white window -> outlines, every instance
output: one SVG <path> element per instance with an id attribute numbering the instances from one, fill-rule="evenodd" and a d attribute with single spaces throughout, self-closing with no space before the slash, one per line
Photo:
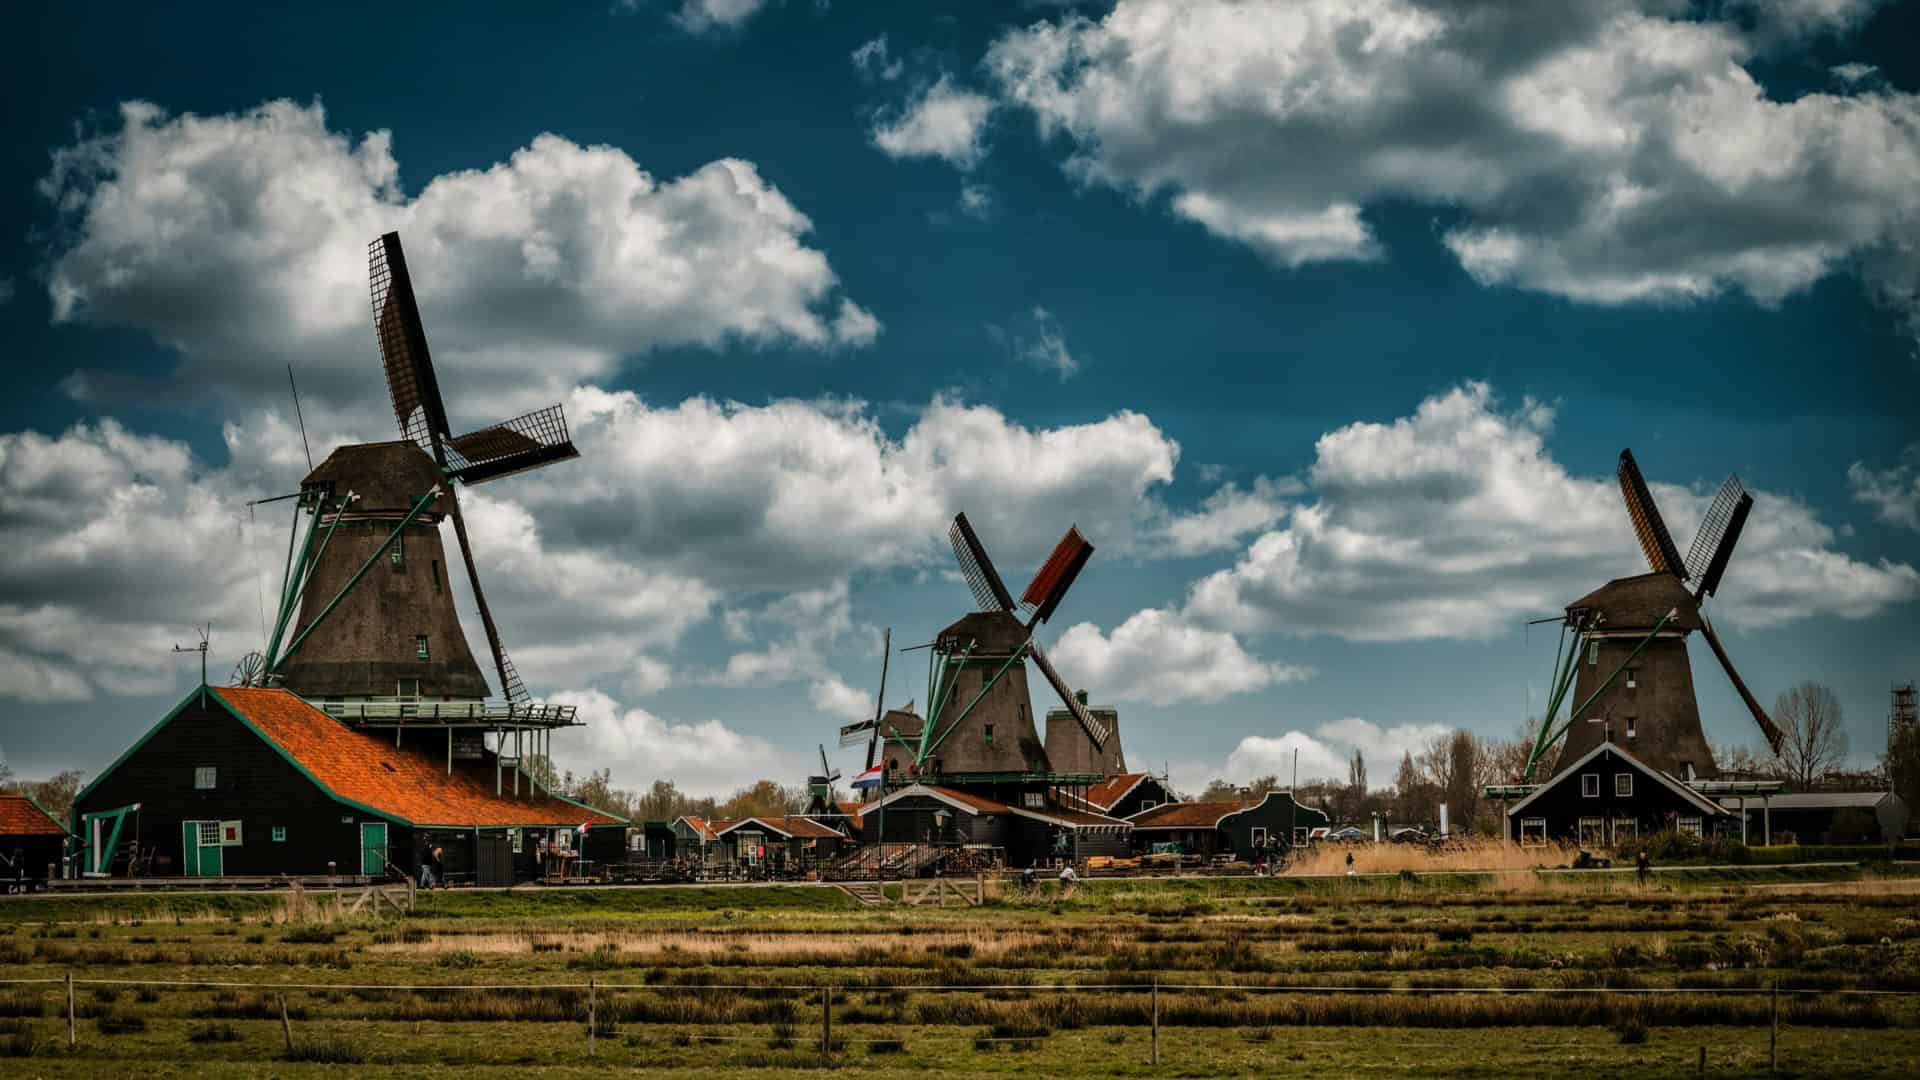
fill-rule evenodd
<path id="1" fill-rule="evenodd" d="M 1022 801 L 1023 806 L 1030 809 L 1041 809 L 1045 806 L 1044 794 L 1039 792 L 1027 792 L 1023 794 Z"/>
<path id="2" fill-rule="evenodd" d="M 237 820 L 219 822 L 220 846 L 242 846 L 242 823 Z"/>
<path id="3" fill-rule="evenodd" d="M 1633 793 L 1633 775 L 1629 773 L 1616 773 L 1614 777 L 1614 792 L 1617 797 L 1631 797 Z"/>
<path id="4" fill-rule="evenodd" d="M 221 845 L 221 823 L 216 821 L 200 821 L 195 823 L 198 843 L 200 847 L 216 847 Z"/>
<path id="5" fill-rule="evenodd" d="M 1703 819 L 1699 816 L 1679 816 L 1676 823 L 1676 831 L 1680 834 L 1695 837 L 1701 837 L 1703 830 Z"/>
<path id="6" fill-rule="evenodd" d="M 1631 739 L 1636 736 L 1637 718 L 1629 715 L 1626 719 L 1626 731 L 1627 737 Z"/>
<path id="7" fill-rule="evenodd" d="M 1605 823 L 1604 819 L 1599 817 L 1584 817 L 1579 820 L 1578 826 L 1579 840 L 1581 846 L 1602 846 L 1605 842 L 1604 829 Z"/>
<path id="8" fill-rule="evenodd" d="M 1594 641 L 1589 644 L 1588 662 L 1590 666 L 1597 665 L 1600 645 L 1598 641 Z"/>
<path id="9" fill-rule="evenodd" d="M 1153 809 L 1159 805 L 1158 801 L 1150 800 L 1143 800 L 1141 806 L 1141 811 Z"/>
<path id="10" fill-rule="evenodd" d="M 1637 821 L 1629 818 L 1615 818 L 1612 824 L 1613 834 L 1613 843 L 1617 846 L 1631 841 L 1637 837 Z"/>
<path id="11" fill-rule="evenodd" d="M 1598 773 L 1588 773 L 1581 776 L 1582 797 L 1597 798 L 1600 794 L 1600 777 Z"/>
<path id="12" fill-rule="evenodd" d="M 1523 845 L 1546 844 L 1546 819 L 1542 817 L 1530 817 L 1520 819 L 1520 841 Z"/>
<path id="13" fill-rule="evenodd" d="M 515 854 L 523 854 L 523 832 L 519 829 L 510 829 L 509 834 L 511 851 Z"/>
<path id="14" fill-rule="evenodd" d="M 1633 667 L 1629 667 L 1626 671 L 1625 676 L 1625 686 L 1629 689 L 1637 688 L 1637 668 Z"/>
<path id="15" fill-rule="evenodd" d="M 1258 847 L 1264 844 L 1267 838 L 1267 829 L 1260 827 L 1254 827 L 1251 831 L 1251 838 L 1253 846 Z"/>
<path id="16" fill-rule="evenodd" d="M 195 767 L 194 778 L 194 786 L 196 790 L 213 790 L 216 786 L 217 769 L 213 766 Z"/>

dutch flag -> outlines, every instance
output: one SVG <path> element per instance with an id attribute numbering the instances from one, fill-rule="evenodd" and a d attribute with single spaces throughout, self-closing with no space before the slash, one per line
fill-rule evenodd
<path id="1" fill-rule="evenodd" d="M 850 785 L 856 789 L 880 786 L 884 772 L 882 765 L 876 765 L 856 775 Z"/>

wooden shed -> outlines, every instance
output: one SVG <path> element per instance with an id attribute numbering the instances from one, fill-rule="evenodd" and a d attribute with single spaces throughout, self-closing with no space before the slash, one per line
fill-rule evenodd
<path id="1" fill-rule="evenodd" d="M 48 880 L 60 875 L 69 834 L 66 828 L 26 795 L 0 794 L 0 883 L 7 892 L 22 892 L 44 888 Z"/>

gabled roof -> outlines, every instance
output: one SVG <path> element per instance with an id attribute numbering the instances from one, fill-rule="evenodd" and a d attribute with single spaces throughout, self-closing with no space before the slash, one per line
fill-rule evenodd
<path id="1" fill-rule="evenodd" d="M 1060 826 L 1078 829 L 1107 828 L 1129 829 L 1133 827 L 1130 821 L 1086 810 L 1053 804 L 1038 810 L 1021 807 L 1008 807 L 1012 814 Z"/>
<path id="2" fill-rule="evenodd" d="M 21 794 L 0 795 L 0 836 L 67 836 L 67 830 L 28 796 Z"/>
<path id="3" fill-rule="evenodd" d="M 954 789 L 923 784 L 914 784 L 890 793 L 886 797 L 868 805 L 869 812 L 909 796 L 931 797 L 970 815 L 1011 813 L 1012 808 L 1004 804 L 976 795 Z"/>
<path id="4" fill-rule="evenodd" d="M 1250 804 L 1236 801 L 1205 801 L 1168 803 L 1136 813 L 1127 819 L 1138 829 L 1177 828 L 1215 828 L 1224 817 L 1247 808 Z"/>
<path id="5" fill-rule="evenodd" d="M 476 826 L 562 826 L 624 824 L 624 820 L 565 799 L 545 794 L 495 795 L 490 777 L 483 780 L 474 769 L 456 766 L 452 772 L 423 754 L 396 748 L 382 738 L 348 727 L 287 690 L 221 687 L 211 693 L 331 795 L 408 824 Z"/>
<path id="6" fill-rule="evenodd" d="M 675 820 L 673 824 L 677 825 L 681 822 L 686 822 L 691 830 L 699 837 L 704 840 L 716 840 L 717 836 L 714 829 L 710 823 L 702 818 L 690 815 L 683 815 Z"/>
<path id="7" fill-rule="evenodd" d="M 797 816 L 779 816 L 775 817 L 750 817 L 727 822 L 724 828 L 715 828 L 716 836 L 721 836 L 747 825 L 753 824 L 790 838 L 813 839 L 829 838 L 834 839 L 845 839 L 842 833 L 808 818 Z"/>
<path id="8" fill-rule="evenodd" d="M 865 811 L 866 804 L 859 801 L 841 801 L 834 804 L 839 812 L 851 818 L 859 819 Z"/>
<path id="9" fill-rule="evenodd" d="M 1313 814 L 1319 817 L 1330 826 L 1331 822 L 1330 816 L 1324 811 L 1299 801 L 1291 791 L 1269 790 L 1257 803 L 1249 803 L 1222 817 L 1222 824 L 1225 818 L 1259 809 L 1277 797 L 1286 799 L 1292 803 L 1298 812 Z M 1298 827 L 1298 819 L 1294 818 L 1294 825 Z"/>
<path id="10" fill-rule="evenodd" d="M 1084 801 L 1103 810 L 1109 810 L 1123 799 L 1147 777 L 1148 773 L 1124 773 L 1111 777 L 1087 790 Z"/>
<path id="11" fill-rule="evenodd" d="M 1516 815 L 1546 792 L 1564 782 L 1577 771 L 1602 753 L 1610 751 L 1635 769 L 1673 792 L 1689 803 L 1701 809 L 1703 814 L 1711 816 L 1723 814 L 1725 810 L 1678 780 L 1650 766 L 1619 746 L 1610 742 L 1603 742 L 1566 767 L 1507 810 L 1508 817 Z"/>

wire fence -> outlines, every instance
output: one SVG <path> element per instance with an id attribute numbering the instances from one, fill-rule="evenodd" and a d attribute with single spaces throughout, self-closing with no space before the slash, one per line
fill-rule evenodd
<path id="1" fill-rule="evenodd" d="M 229 992 L 242 989 L 259 995 L 248 1011 L 230 1018 L 279 1021 L 287 1055 L 296 1055 L 295 1016 L 306 1027 L 307 1009 L 288 1010 L 287 994 L 410 994 L 428 996 L 476 994 L 571 995 L 558 1010 L 531 1010 L 535 1015 L 510 1014 L 503 1019 L 584 1025 L 584 1054 L 595 1057 L 599 1040 L 640 1029 L 659 1033 L 677 1046 L 751 1044 L 832 1055 L 850 1046 L 864 1046 L 874 1053 L 902 1051 L 905 1039 L 884 1029 L 911 1029 L 915 1047 L 969 1044 L 981 1051 L 1007 1046 L 1029 1050 L 1055 1033 L 1046 1024 L 991 1023 L 978 1033 L 927 1033 L 925 1027 L 974 1026 L 981 1021 L 929 1020 L 909 1024 L 900 1009 L 882 1018 L 851 1003 L 850 995 L 863 995 L 869 1006 L 877 995 L 892 995 L 901 1007 L 912 995 L 997 994 L 1003 1004 L 1053 995 L 1141 995 L 1146 1007 L 1106 1026 L 1147 1028 L 1149 1061 L 1160 1064 L 1162 1027 L 1195 1028 L 1273 1027 L 1274 1023 L 1238 1022 L 1223 998 L 1242 1001 L 1257 995 L 1309 995 L 1321 997 L 1573 997 L 1651 1000 L 1677 994 L 1701 999 L 1767 997 L 1772 1005 L 1764 1015 L 1750 1011 L 1724 1023 L 1768 1027 L 1769 1060 L 1776 1064 L 1784 998 L 1790 1020 L 1804 1028 L 1886 1026 L 1893 1021 L 1878 1012 L 1880 1000 L 1920 998 L 1920 990 L 1798 987 L 1783 984 L 1705 989 L 1678 987 L 1588 987 L 1249 985 L 1220 982 L 1169 981 L 856 985 L 728 982 L 685 984 L 610 981 L 441 983 L 383 983 L 103 977 L 69 972 L 60 976 L 0 977 L 0 987 L 62 988 L 67 1047 L 78 1049 L 82 1016 L 101 1016 L 99 1001 L 117 1001 L 118 995 L 82 1004 L 77 993 L 82 988 Z M 793 998 L 782 1020 L 670 1020 L 621 1018 L 619 995 L 697 996 L 709 994 L 750 995 L 758 1000 Z M 1817 999 L 1856 1000 L 1870 1022 L 1818 1014 L 1793 1004 Z M 1350 1021 L 1325 1026 L 1362 1028 L 1495 1027 L 1529 1024 L 1523 1015 L 1501 1023 L 1467 1024 Z M 819 1035 L 799 1036 L 800 1009 L 818 1007 Z M 713 1031 L 712 1027 L 771 1026 L 774 1035 Z M 836 1021 L 862 1026 L 863 1033 L 834 1033 Z M 1214 1003 L 1217 1015 L 1195 1012 L 1195 998 Z M 1631 1011 L 1613 1016 L 1645 1025 L 1647 1018 Z M 34 1015 L 44 1015 L 44 994 L 28 991 L 38 1002 Z M 1181 1010 L 1169 1018 L 1162 998 Z M 1612 1023 L 1597 1016 L 1589 1024 Z"/>

